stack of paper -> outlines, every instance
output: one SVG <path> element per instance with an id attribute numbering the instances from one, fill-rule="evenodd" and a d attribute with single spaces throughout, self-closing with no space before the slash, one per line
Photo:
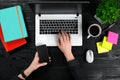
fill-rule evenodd
<path id="1" fill-rule="evenodd" d="M 98 42 L 96 43 L 97 45 L 98 53 L 101 53 L 108 52 L 110 51 L 106 49 L 101 46 L 102 42 Z"/>
<path id="2" fill-rule="evenodd" d="M 109 50 L 113 50 L 112 49 L 113 44 L 112 43 L 107 41 L 107 37 L 105 36 L 104 36 L 102 44 L 102 48 L 103 47 Z"/>
<path id="3" fill-rule="evenodd" d="M 108 33 L 108 37 L 104 36 L 103 41 L 102 42 L 98 42 L 96 43 L 97 47 L 98 53 L 99 54 L 103 53 L 108 52 L 111 50 L 112 50 L 113 44 L 117 44 L 118 40 L 118 34 L 114 32 L 110 31 Z"/>
<path id="4" fill-rule="evenodd" d="M 22 12 L 21 6 L 16 6 L 12 7 L 3 9 L 0 10 L 0 26 L 1 24 L 0 29 L 0 38 L 7 52 L 8 52 L 15 49 L 16 48 L 26 43 L 26 42 L 25 38 L 28 37 L 27 31 L 26 28 L 25 23 Z"/>
<path id="5" fill-rule="evenodd" d="M 111 31 L 108 32 L 108 37 L 107 41 L 113 43 L 113 44 L 117 44 L 118 40 L 118 36 L 120 36 L 118 34 Z"/>

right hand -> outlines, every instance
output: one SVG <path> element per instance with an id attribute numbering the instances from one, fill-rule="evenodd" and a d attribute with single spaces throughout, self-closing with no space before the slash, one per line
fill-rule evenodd
<path id="1" fill-rule="evenodd" d="M 58 42 L 58 46 L 59 48 L 64 54 L 71 53 L 71 39 L 70 35 L 65 32 L 61 31 L 61 33 L 59 33 Z"/>
<path id="2" fill-rule="evenodd" d="M 68 61 L 72 60 L 73 58 L 74 60 L 74 57 L 72 53 L 71 40 L 70 34 L 65 33 L 67 32 L 61 31 L 61 33 L 59 33 L 58 42 L 58 46 L 59 48 L 63 53 L 67 60 Z"/>

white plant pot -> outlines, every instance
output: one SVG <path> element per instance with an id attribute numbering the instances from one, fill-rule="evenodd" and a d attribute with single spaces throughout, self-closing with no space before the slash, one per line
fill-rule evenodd
<path id="1" fill-rule="evenodd" d="M 98 22 L 102 24 L 102 20 L 100 18 L 96 16 L 96 15 L 95 13 L 94 17 Z"/>
<path id="2" fill-rule="evenodd" d="M 102 20 L 98 17 L 95 15 L 94 14 L 94 18 L 101 24 L 102 24 Z M 109 25 L 108 28 L 108 29 L 114 26 L 116 24 L 114 23 L 113 23 Z"/>

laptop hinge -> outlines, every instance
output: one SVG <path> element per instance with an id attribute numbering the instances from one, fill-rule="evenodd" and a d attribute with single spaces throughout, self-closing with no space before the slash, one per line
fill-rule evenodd
<path id="1" fill-rule="evenodd" d="M 76 7 L 76 13 L 77 11 L 76 15 L 79 16 L 79 14 L 83 13 L 82 12 L 82 6 L 81 5 L 83 4 L 77 4 Z"/>
<path id="2" fill-rule="evenodd" d="M 79 13 L 77 13 L 77 16 L 79 16 Z"/>
<path id="3" fill-rule="evenodd" d="M 35 7 L 35 13 L 39 15 L 40 17 L 41 15 L 41 9 L 40 4 L 36 4 Z"/>

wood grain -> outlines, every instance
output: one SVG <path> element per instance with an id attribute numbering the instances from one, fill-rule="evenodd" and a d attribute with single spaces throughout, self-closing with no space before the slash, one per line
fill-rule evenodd
<path id="1" fill-rule="evenodd" d="M 83 70 L 83 72 L 80 74 L 83 79 L 88 80 L 120 80 L 120 40 L 119 38 L 118 44 L 113 46 L 113 50 L 110 51 L 110 52 L 100 55 L 97 54 L 97 51 L 95 43 L 96 41 L 102 41 L 94 38 L 90 38 L 89 40 L 86 39 L 87 35 L 87 29 L 89 25 L 89 23 L 96 23 L 96 21 L 93 17 L 94 13 L 95 15 L 95 10 L 98 5 L 98 3 L 101 1 L 97 0 L 91 0 L 91 4 L 87 5 L 83 5 L 83 46 L 79 47 L 73 47 L 73 51 L 74 55 L 80 62 L 81 66 L 81 70 Z M 40 0 L 0 0 L 0 9 L 16 5 L 21 5 L 23 10 L 25 20 L 27 29 L 29 36 L 27 39 L 27 44 L 13 51 L 8 54 L 5 51 L 3 46 L 1 42 L 0 43 L 0 55 L 6 55 L 10 57 L 11 58 L 15 57 L 18 58 L 26 59 L 31 58 L 30 60 L 31 60 L 34 56 L 35 51 L 35 35 L 35 24 L 34 13 L 30 7 L 28 3 L 29 2 L 33 2 L 38 1 Z M 53 60 L 51 65 L 49 67 L 42 70 L 38 70 L 33 73 L 28 79 L 29 80 L 62 80 L 60 79 L 67 80 L 72 80 L 71 76 L 67 68 L 66 62 L 64 57 L 63 55 L 57 47 L 48 47 L 49 53 L 52 59 Z M 88 64 L 85 60 L 85 53 L 87 49 L 91 49 L 93 50 L 95 55 L 95 59 L 94 63 L 90 64 Z M 111 30 L 119 34 L 120 34 L 120 21 L 119 19 L 114 28 L 109 29 Z M 26 62 L 26 64 L 31 64 L 29 60 L 29 63 Z M 23 67 L 27 67 L 26 65 Z M 104 27 L 104 25 L 101 26 Z M 106 32 L 107 34 L 107 31 Z M 84 72 L 84 75 L 83 73 Z"/>

